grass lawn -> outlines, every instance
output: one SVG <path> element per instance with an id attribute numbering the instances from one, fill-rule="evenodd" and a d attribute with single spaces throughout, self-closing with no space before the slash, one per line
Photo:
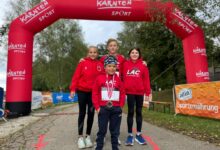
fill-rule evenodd
<path id="1" fill-rule="evenodd" d="M 143 119 L 147 122 L 157 126 L 165 128 L 182 134 L 187 135 L 196 139 L 207 141 L 211 143 L 215 143 L 216 145 L 220 146 L 220 121 L 218 120 L 204 118 L 189 116 L 181 115 L 177 115 L 159 112 L 151 111 L 145 108 L 143 110 Z M 124 112 L 127 113 L 127 106 L 124 107 Z"/>
<path id="2" fill-rule="evenodd" d="M 220 146 L 220 120 L 211 119 L 205 118 L 182 115 L 179 114 L 175 116 L 174 113 L 174 107 L 172 107 L 172 109 L 171 113 L 164 113 L 160 112 L 162 108 L 160 106 L 156 106 L 155 108 L 159 111 L 151 111 L 146 108 L 143 108 L 143 116 L 145 121 L 154 125 L 168 129 L 194 138 L 197 139 L 210 142 L 210 143 L 214 143 L 219 146 Z M 172 97 L 172 92 L 171 90 L 167 90 L 165 91 L 157 92 L 153 92 L 153 101 L 160 101 L 173 102 Z M 126 114 L 127 110 L 127 106 L 124 107 L 124 111 Z"/>

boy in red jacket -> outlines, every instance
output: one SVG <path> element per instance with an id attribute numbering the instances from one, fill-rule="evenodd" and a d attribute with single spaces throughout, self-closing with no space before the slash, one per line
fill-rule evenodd
<path id="1" fill-rule="evenodd" d="M 107 56 L 104 61 L 105 70 L 105 74 L 99 75 L 97 78 L 93 87 L 92 94 L 92 98 L 93 104 L 95 108 L 98 113 L 98 122 L 99 130 L 97 134 L 96 144 L 97 142 L 96 150 L 102 150 L 103 148 L 104 142 L 104 138 L 107 131 L 108 124 L 109 122 L 109 127 L 111 135 L 111 139 L 112 147 L 113 150 L 118 150 L 118 139 L 120 132 L 120 128 L 122 113 L 122 107 L 124 106 L 125 100 L 125 94 L 124 89 L 122 83 L 116 72 L 117 59 L 113 56 Z"/>
<path id="2" fill-rule="evenodd" d="M 147 67 L 143 62 L 141 58 L 141 53 L 139 49 L 140 48 L 134 48 L 129 51 L 129 55 L 130 59 L 125 62 L 123 66 L 123 79 L 125 91 L 127 96 L 128 112 L 127 120 L 128 130 L 128 136 L 126 141 L 125 144 L 126 145 L 132 146 L 134 144 L 134 140 L 132 132 L 133 120 L 135 107 L 136 105 L 136 115 L 137 133 L 135 137 L 135 139 L 138 143 L 143 145 L 147 144 L 145 139 L 143 138 L 141 134 L 142 124 L 142 110 L 143 104 L 144 94 L 148 97 L 151 91 L 150 88 L 150 83 L 149 72 Z"/>
<path id="3" fill-rule="evenodd" d="M 115 57 L 117 61 L 116 70 L 116 74 L 120 76 L 121 78 L 122 68 L 123 64 L 125 60 L 124 56 L 120 54 L 118 54 L 119 45 L 117 40 L 112 38 L 110 38 L 109 40 L 108 38 L 107 45 L 108 54 L 101 57 L 100 60 L 100 61 L 104 63 L 105 58 L 108 56 L 113 56 Z"/>

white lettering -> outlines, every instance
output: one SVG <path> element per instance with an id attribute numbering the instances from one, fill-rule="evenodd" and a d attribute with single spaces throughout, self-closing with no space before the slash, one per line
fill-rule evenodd
<path id="1" fill-rule="evenodd" d="M 196 72 L 196 76 L 199 78 L 209 79 L 209 72 L 202 72 L 201 70 L 198 72 Z"/>
<path id="2" fill-rule="evenodd" d="M 48 8 L 48 4 L 49 4 L 46 0 L 44 1 L 40 4 L 31 10 L 27 12 L 19 18 L 21 22 L 25 23 L 25 24 L 32 20 L 33 19 L 44 11 L 48 9 L 49 7 L 50 9 L 50 5 Z"/>
<path id="3" fill-rule="evenodd" d="M 46 13 L 38 19 L 40 20 L 38 21 L 42 21 L 49 17 L 55 13 L 54 9 Z"/>
<path id="4" fill-rule="evenodd" d="M 206 49 L 205 48 L 201 48 L 197 47 L 198 48 L 193 49 L 193 53 L 196 54 L 201 54 L 203 56 L 207 56 L 206 53 Z"/>
<path id="5" fill-rule="evenodd" d="M 11 76 L 13 80 L 25 80 L 26 70 L 14 71 L 13 71 L 9 69 L 8 74 L 7 72 L 7 77 L 11 78 Z"/>
<path id="6" fill-rule="evenodd" d="M 127 8 L 125 9 L 131 8 L 132 2 L 132 0 L 97 0 L 97 5 L 98 9 L 104 9 L 119 8 Z"/>
<path id="7" fill-rule="evenodd" d="M 15 53 L 26 53 L 26 47 L 27 47 L 26 43 L 22 44 L 18 44 L 10 43 L 8 49 L 8 50 L 12 51 L 11 50 Z"/>
<path id="8" fill-rule="evenodd" d="M 179 9 L 175 8 L 173 14 L 184 22 L 190 27 L 193 29 L 197 28 L 199 26 L 197 24 L 192 21 L 189 17 L 182 13 Z"/>
<path id="9" fill-rule="evenodd" d="M 131 12 L 125 11 L 112 11 L 112 16 L 130 16 L 131 14 Z"/>
<path id="10" fill-rule="evenodd" d="M 200 104 L 202 103 L 198 104 L 193 104 L 181 103 L 180 105 L 179 103 L 177 107 L 184 109 L 184 108 L 187 109 L 185 108 L 193 110 L 199 110 L 210 111 L 216 113 L 220 112 L 219 111 L 218 105 L 210 105 Z"/>
<path id="11" fill-rule="evenodd" d="M 184 29 L 187 33 L 191 33 L 193 31 L 181 22 L 178 22 L 178 25 Z"/>
<path id="12" fill-rule="evenodd" d="M 127 72 L 127 76 L 134 76 L 139 77 L 140 75 L 140 70 L 136 69 L 131 69 L 133 70 L 128 70 Z"/>

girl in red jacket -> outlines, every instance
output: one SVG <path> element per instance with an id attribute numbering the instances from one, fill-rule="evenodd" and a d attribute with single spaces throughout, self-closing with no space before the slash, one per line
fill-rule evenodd
<path id="1" fill-rule="evenodd" d="M 142 110 L 143 104 L 144 94 L 148 97 L 150 93 L 150 85 L 149 72 L 147 66 L 142 62 L 140 49 L 138 48 L 134 48 L 129 51 L 129 57 L 130 59 L 125 62 L 123 66 L 123 79 L 125 91 L 127 96 L 128 112 L 127 121 L 128 131 L 128 135 L 127 139 L 125 143 L 127 145 L 132 145 L 134 144 L 134 140 L 132 132 L 133 120 L 134 112 L 134 108 L 136 105 L 136 115 L 137 133 L 135 137 L 135 140 L 140 144 L 147 144 L 145 140 L 142 136 L 141 134 L 142 124 Z"/>
<path id="2" fill-rule="evenodd" d="M 103 148 L 104 142 L 104 138 L 106 134 L 108 126 L 108 122 L 109 124 L 109 128 L 111 135 L 112 150 L 118 150 L 118 139 L 120 132 L 120 127 L 122 116 L 122 111 L 121 107 L 125 106 L 124 105 L 125 99 L 125 94 L 124 89 L 122 83 L 116 72 L 117 59 L 113 56 L 107 56 L 104 61 L 105 71 L 106 73 L 103 74 L 98 76 L 93 87 L 92 94 L 92 98 L 93 104 L 95 108 L 98 113 L 98 124 L 99 130 L 97 134 L 96 144 L 97 142 L 96 150 L 102 150 Z"/>
<path id="3" fill-rule="evenodd" d="M 82 60 L 78 65 L 72 78 L 72 82 L 70 88 L 71 92 L 70 93 L 70 97 L 74 97 L 75 93 L 77 93 L 78 97 L 79 110 L 78 125 L 78 135 L 79 133 L 78 146 L 79 148 L 92 147 L 93 145 L 90 138 L 90 135 L 93 123 L 94 115 L 94 108 L 92 102 L 92 87 L 94 83 L 95 79 L 103 70 L 103 66 L 101 62 L 97 60 L 98 55 L 98 51 L 96 47 L 92 46 L 91 45 L 88 49 L 88 53 L 86 59 L 85 57 L 83 62 Z M 87 120 L 87 124 L 86 137 L 84 140 L 83 135 L 83 130 L 84 120 L 86 112 L 86 107 L 87 109 L 87 116 L 88 114 Z"/>

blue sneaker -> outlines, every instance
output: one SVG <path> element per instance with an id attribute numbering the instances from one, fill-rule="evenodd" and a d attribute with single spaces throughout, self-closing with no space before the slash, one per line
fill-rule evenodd
<path id="1" fill-rule="evenodd" d="M 134 139 L 132 135 L 129 135 L 127 138 L 126 142 L 125 143 L 126 146 L 133 146 L 134 144 Z"/>
<path id="2" fill-rule="evenodd" d="M 143 138 L 141 134 L 140 135 L 136 135 L 135 140 L 136 142 L 142 145 L 146 145 L 147 143 L 145 139 Z"/>

